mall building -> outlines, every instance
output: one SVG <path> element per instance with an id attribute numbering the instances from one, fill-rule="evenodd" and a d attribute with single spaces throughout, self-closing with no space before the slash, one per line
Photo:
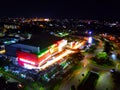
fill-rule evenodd
<path id="1" fill-rule="evenodd" d="M 61 51 L 63 50 L 61 49 L 63 49 L 66 44 L 67 46 L 67 40 L 65 40 L 65 39 L 50 35 L 51 34 L 41 33 L 43 34 L 32 35 L 31 39 L 23 41 L 22 41 L 18 43 L 7 45 L 5 47 L 6 51 L 6 55 L 16 57 L 18 61 L 17 61 L 19 65 L 24 67 L 30 69 L 36 68 L 41 66 L 47 62 L 47 60 L 49 60 L 52 56 L 53 55 Z"/>

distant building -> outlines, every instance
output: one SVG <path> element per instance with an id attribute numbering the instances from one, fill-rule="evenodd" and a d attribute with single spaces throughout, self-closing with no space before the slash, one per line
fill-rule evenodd
<path id="1" fill-rule="evenodd" d="M 19 29 L 21 27 L 19 25 L 11 24 L 4 24 L 4 28 L 9 29 Z"/>

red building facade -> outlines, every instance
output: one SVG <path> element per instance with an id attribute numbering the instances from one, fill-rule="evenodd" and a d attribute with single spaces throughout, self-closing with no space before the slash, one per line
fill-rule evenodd
<path id="1" fill-rule="evenodd" d="M 40 52 L 39 56 L 38 54 L 36 54 L 28 52 L 21 51 L 17 51 L 18 63 L 19 65 L 24 67 L 27 68 L 31 69 L 34 68 L 39 67 L 45 63 L 46 63 L 48 59 L 50 59 L 51 56 L 55 53 L 61 51 L 62 47 L 66 45 L 67 44 L 66 40 L 63 40 L 59 41 L 56 43 L 48 47 L 44 52 Z"/>

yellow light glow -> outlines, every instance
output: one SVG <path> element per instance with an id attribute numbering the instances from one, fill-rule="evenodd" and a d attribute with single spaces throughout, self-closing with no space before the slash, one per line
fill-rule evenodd
<path id="1" fill-rule="evenodd" d="M 80 46 L 84 45 L 85 42 L 82 42 L 78 44 L 73 47 L 72 49 L 76 49 L 80 48 Z"/>
<path id="2" fill-rule="evenodd" d="M 51 66 L 49 65 L 53 65 L 53 64 L 61 59 L 67 55 L 73 53 L 75 51 L 66 50 L 66 51 L 57 57 L 50 61 L 44 65 L 39 68 L 46 69 L 44 68 Z"/>
<path id="3" fill-rule="evenodd" d="M 51 57 L 51 55 L 48 56 L 48 57 L 42 60 L 39 64 L 40 67 L 45 61 Z"/>
<path id="4" fill-rule="evenodd" d="M 1 54 L 5 53 L 5 50 L 1 50 L 0 53 Z"/>
<path id="5" fill-rule="evenodd" d="M 44 69 L 52 65 L 66 56 L 72 53 L 75 53 L 75 51 L 71 50 L 65 50 L 64 53 L 63 53 L 56 57 L 52 60 L 48 62 L 42 66 L 38 67 L 40 70 Z M 81 46 L 85 44 L 85 41 L 82 42 L 77 44 L 71 49 L 77 49 Z"/>
<path id="6" fill-rule="evenodd" d="M 51 20 L 49 18 L 45 18 L 45 19 L 43 20 L 47 22 Z"/>

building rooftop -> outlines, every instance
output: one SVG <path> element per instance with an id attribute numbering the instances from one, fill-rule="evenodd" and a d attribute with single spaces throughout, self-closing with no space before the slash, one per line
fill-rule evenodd
<path id="1" fill-rule="evenodd" d="M 62 38 L 51 35 L 47 33 L 41 33 L 37 34 L 33 34 L 31 38 L 31 39 L 20 42 L 21 44 L 30 45 L 31 46 L 40 47 L 40 50 L 42 50 L 55 43 L 57 43 L 57 41 L 62 40 Z"/>

